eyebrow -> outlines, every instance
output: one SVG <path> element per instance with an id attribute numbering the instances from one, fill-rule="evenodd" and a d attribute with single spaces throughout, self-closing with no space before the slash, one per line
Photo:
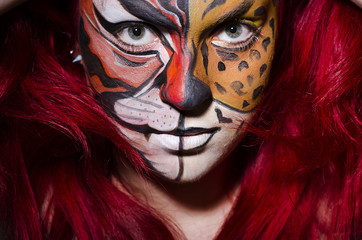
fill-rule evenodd
<path id="1" fill-rule="evenodd" d="M 254 0 L 244 0 L 238 6 L 233 8 L 232 10 L 228 11 L 220 16 L 220 14 L 217 18 L 219 19 L 216 21 L 220 22 L 223 22 L 225 18 L 226 19 L 235 18 L 246 13 L 252 6 L 254 4 Z"/>
<path id="2" fill-rule="evenodd" d="M 226 3 L 226 0 L 214 0 L 213 2 L 209 4 L 205 11 L 203 12 L 202 19 L 204 19 L 205 15 L 215 8 Z M 254 2 L 254 0 L 245 0 L 237 7 L 239 8 L 238 11 L 245 12 L 250 9 Z M 241 12 L 240 14 L 242 14 Z"/>
<path id="3" fill-rule="evenodd" d="M 244 0 L 236 7 L 235 7 L 229 11 L 225 12 L 224 12 L 218 16 L 216 20 L 209 26 L 202 31 L 201 35 L 205 35 L 208 32 L 216 27 L 216 26 L 221 25 L 226 22 L 228 22 L 234 19 L 236 19 L 243 15 L 253 6 L 254 2 L 254 0 Z M 219 0 L 214 0 L 214 2 L 209 5 L 210 6 L 206 9 L 203 15 L 204 17 L 204 14 L 206 15 L 209 11 L 205 13 L 208 9 L 212 4 Z"/>
<path id="4" fill-rule="evenodd" d="M 118 0 L 123 7 L 130 13 L 135 16 L 139 18 L 157 25 L 163 27 L 173 30 L 177 30 L 176 31 L 180 29 L 176 24 L 161 11 L 148 2 L 144 0 Z"/>

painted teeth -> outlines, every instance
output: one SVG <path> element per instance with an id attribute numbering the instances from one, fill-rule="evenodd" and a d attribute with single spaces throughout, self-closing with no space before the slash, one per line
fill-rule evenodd
<path id="1" fill-rule="evenodd" d="M 205 133 L 203 134 L 187 136 L 178 136 L 167 134 L 152 134 L 151 139 L 152 137 L 152 142 L 158 144 L 164 148 L 168 150 L 178 151 L 179 150 L 189 150 L 197 148 L 202 146 L 207 143 L 212 136 L 212 134 L 210 133 Z M 182 149 L 180 149 L 180 145 L 182 145 Z M 182 141 L 182 144 L 180 144 L 180 141 Z"/>
<path id="2" fill-rule="evenodd" d="M 196 148 L 205 144 L 212 135 L 210 134 L 212 133 L 204 133 L 206 134 L 202 134 L 193 136 L 186 136 L 182 137 L 183 143 L 183 148 L 184 150 L 188 150 L 191 149 Z"/>
<path id="3" fill-rule="evenodd" d="M 153 134 L 156 139 L 156 141 L 159 140 L 157 141 L 161 144 L 160 145 L 169 150 L 173 150 L 175 151 L 179 150 L 180 141 L 180 137 L 168 134 Z"/>

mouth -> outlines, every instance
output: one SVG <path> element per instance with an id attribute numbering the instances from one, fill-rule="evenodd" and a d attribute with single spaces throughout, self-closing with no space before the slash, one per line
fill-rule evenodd
<path id="1" fill-rule="evenodd" d="M 209 134 L 215 133 L 221 129 L 217 127 L 213 128 L 197 128 L 191 127 L 193 128 L 188 128 L 184 129 L 178 128 L 172 131 L 165 133 L 168 134 L 173 135 L 181 137 L 189 136 L 193 136 L 205 134 L 211 133 Z"/>
<path id="2" fill-rule="evenodd" d="M 178 129 L 170 132 L 158 134 L 151 134 L 150 141 L 152 138 L 152 142 L 156 142 L 166 150 L 173 152 L 193 151 L 201 148 L 205 146 L 212 138 L 216 132 L 220 130 L 220 128 L 212 128 L 208 129 L 202 128 L 189 128 L 187 129 Z"/>

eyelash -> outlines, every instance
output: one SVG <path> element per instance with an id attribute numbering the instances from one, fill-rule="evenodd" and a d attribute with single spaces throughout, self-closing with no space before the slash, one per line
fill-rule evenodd
<path id="1" fill-rule="evenodd" d="M 234 49 L 238 51 L 245 51 L 252 47 L 259 39 L 260 35 L 258 32 L 258 34 L 254 34 L 247 42 L 247 43 L 244 42 L 239 45 L 241 46 L 237 46 L 239 47 L 233 49 L 234 51 Z"/>
<path id="2" fill-rule="evenodd" d="M 144 45 L 138 45 L 140 46 L 130 44 L 125 42 L 121 40 L 119 34 L 121 34 L 125 29 L 137 26 L 143 27 L 159 38 L 158 34 L 156 32 L 154 27 L 150 25 L 143 22 L 124 22 L 120 24 L 120 27 L 110 33 L 114 36 L 119 47 L 121 47 L 123 51 L 130 54 L 135 53 L 149 52 L 154 44 Z"/>
<path id="3" fill-rule="evenodd" d="M 230 47 L 220 46 L 216 44 L 212 43 L 212 39 L 211 41 L 211 45 L 218 48 L 231 51 L 245 51 L 252 47 L 259 39 L 260 35 L 261 37 L 261 32 L 262 26 L 258 28 L 257 28 L 253 25 L 247 22 L 238 20 L 235 21 L 234 21 L 229 24 L 225 24 L 224 23 L 222 27 L 215 28 L 217 29 L 216 33 L 211 35 L 214 37 L 219 34 L 223 31 L 225 31 L 225 25 L 229 25 L 233 24 L 240 25 L 238 24 L 243 25 L 249 28 L 252 32 L 252 36 L 245 41 L 235 44 L 231 43 L 227 43 L 224 45 L 235 45 L 237 46 Z"/>
<path id="4" fill-rule="evenodd" d="M 117 38 L 117 44 L 121 47 L 123 51 L 130 54 L 134 53 L 147 52 L 149 51 L 149 46 L 146 46 L 148 47 L 141 45 L 143 46 L 137 46 L 128 44 L 122 41 Z"/>
<path id="5" fill-rule="evenodd" d="M 261 27 L 257 28 L 253 25 L 247 22 L 238 20 L 227 24 L 225 24 L 221 27 L 217 27 L 215 33 L 210 35 L 215 37 L 217 35 L 226 30 L 225 25 L 228 26 L 232 25 L 232 24 L 240 26 L 241 25 L 246 26 L 252 33 L 251 37 L 244 41 L 237 43 L 225 43 L 221 46 L 213 43 L 212 40 L 213 37 L 211 37 L 211 45 L 218 48 L 231 51 L 245 51 L 252 47 L 259 39 L 261 32 Z M 116 30 L 112 31 L 111 33 L 115 38 L 119 47 L 123 48 L 125 52 L 130 54 L 135 53 L 147 52 L 151 50 L 154 44 L 142 45 L 139 46 L 130 44 L 125 42 L 120 39 L 119 34 L 124 30 L 136 26 L 141 26 L 145 28 L 153 34 L 159 37 L 154 27 L 150 25 L 143 22 L 123 22 L 120 27 Z"/>

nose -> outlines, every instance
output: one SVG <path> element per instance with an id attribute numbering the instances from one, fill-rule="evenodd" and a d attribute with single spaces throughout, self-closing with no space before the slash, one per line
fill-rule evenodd
<path id="1" fill-rule="evenodd" d="M 166 82 L 161 86 L 161 90 L 160 92 L 162 100 L 170 104 L 176 108 L 180 110 L 192 110 L 196 108 L 207 100 L 211 98 L 211 91 L 208 85 L 196 77 L 193 73 L 194 68 L 195 60 L 192 60 L 190 54 L 178 53 L 174 53 L 167 69 L 167 78 Z"/>

